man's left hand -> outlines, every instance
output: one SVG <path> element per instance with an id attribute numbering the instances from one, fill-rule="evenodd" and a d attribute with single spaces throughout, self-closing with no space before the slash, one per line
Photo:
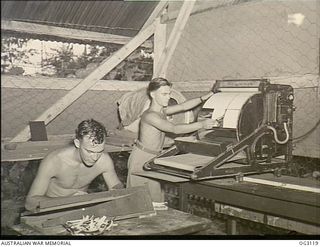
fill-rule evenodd
<path id="1" fill-rule="evenodd" d="M 211 92 L 210 92 L 205 95 L 201 96 L 201 101 L 204 102 L 210 98 L 213 94 L 212 90 Z"/>

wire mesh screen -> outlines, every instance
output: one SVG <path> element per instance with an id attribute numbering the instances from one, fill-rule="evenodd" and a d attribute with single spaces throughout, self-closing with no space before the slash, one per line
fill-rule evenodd
<path id="1" fill-rule="evenodd" d="M 296 111 L 294 113 L 293 135 L 294 139 L 294 154 L 313 157 L 320 157 L 320 143 L 319 139 L 320 133 L 319 121 L 320 117 L 319 86 L 319 32 L 320 28 L 319 13 L 319 2 L 313 0 L 307 1 L 260 1 L 223 0 L 214 2 L 201 2 L 194 6 L 194 12 L 189 18 L 172 58 L 166 75 L 172 81 L 195 81 L 224 79 L 267 78 L 273 83 L 288 84 L 294 87 Z M 167 32 L 169 36 L 176 19 L 169 17 L 177 9 L 176 4 L 169 12 L 167 22 Z"/>
<path id="2" fill-rule="evenodd" d="M 35 119 L 65 95 L 69 91 L 65 90 L 29 89 L 3 88 L 1 93 L 2 95 L 2 130 L 1 137 L 14 137 L 20 131 L 29 124 L 29 121 Z M 47 131 L 49 135 L 68 134 L 73 134 L 78 123 L 85 119 L 93 118 L 105 125 L 107 129 L 114 129 L 119 125 L 117 110 L 117 101 L 125 91 L 118 92 L 116 91 L 99 91 L 89 90 L 72 104 L 56 118 L 47 125 Z"/>
<path id="3" fill-rule="evenodd" d="M 224 1 L 229 4 L 191 15 L 187 23 L 169 66 L 167 76 L 178 81 L 211 79 L 261 77 L 290 75 L 313 74 L 319 74 L 318 64 L 319 60 L 319 26 L 317 1 L 252 1 L 230 5 L 230 1 Z M 168 21 L 168 32 L 169 34 L 176 19 Z"/>
<path id="4" fill-rule="evenodd" d="M 55 42 L 49 42 L 44 40 L 34 40 L 23 38 L 16 34 L 2 39 L 2 61 L 1 112 L 2 116 L 1 123 L 1 137 L 10 139 L 14 137 L 29 124 L 29 121 L 36 119 L 49 109 L 55 105 L 53 109 L 48 112 L 48 116 L 53 112 L 64 107 L 65 101 L 55 104 L 68 94 L 70 104 L 47 125 L 47 131 L 49 135 L 73 134 L 77 125 L 84 119 L 93 118 L 104 124 L 108 130 L 118 128 L 119 122 L 117 102 L 124 93 L 138 89 L 146 84 L 142 82 L 151 80 L 153 67 L 152 54 L 152 41 L 148 39 L 149 45 L 143 45 L 135 50 L 118 65 L 108 73 L 97 67 L 112 57 L 114 53 L 118 52 L 122 46 L 109 44 L 105 45 L 83 45 L 79 48 L 79 44 Z M 98 81 L 86 89 L 82 86 L 76 86 L 83 81 Z M 21 59 L 23 53 L 29 55 L 25 59 Z M 115 60 L 121 61 L 121 57 L 116 56 Z M 74 51 L 76 47 L 79 51 L 77 55 Z M 32 48 L 33 54 L 29 53 Z M 47 44 L 51 43 L 51 47 Z"/>

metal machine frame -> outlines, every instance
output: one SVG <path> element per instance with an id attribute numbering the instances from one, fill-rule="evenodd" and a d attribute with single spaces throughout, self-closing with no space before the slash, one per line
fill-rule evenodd
<path id="1" fill-rule="evenodd" d="M 164 173 L 178 176 L 188 178 L 192 180 L 199 180 L 235 176 L 240 176 L 248 174 L 255 174 L 269 172 L 273 172 L 277 175 L 281 175 L 281 170 L 287 168 L 292 158 L 292 135 L 293 105 L 293 88 L 288 85 L 270 84 L 268 80 L 225 80 L 217 81 L 218 85 L 218 89 L 231 88 L 237 90 L 237 88 L 257 88 L 262 97 L 263 113 L 262 121 L 256 129 L 250 133 L 234 141 L 230 141 L 230 129 L 214 128 L 217 133 L 222 133 L 225 137 L 223 142 L 215 143 L 214 137 L 212 141 L 204 140 L 200 140 L 196 143 L 187 143 L 178 138 L 175 139 L 175 145 L 144 164 L 144 170 L 153 170 Z M 166 167 L 155 163 L 154 160 L 183 153 L 193 152 L 215 157 L 205 165 L 192 171 L 188 171 L 172 167 Z M 245 158 L 231 161 L 242 165 L 238 167 L 223 167 L 232 158 L 244 150 Z"/>

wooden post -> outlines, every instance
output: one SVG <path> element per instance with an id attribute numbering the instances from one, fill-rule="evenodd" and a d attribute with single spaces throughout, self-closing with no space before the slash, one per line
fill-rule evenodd
<path id="1" fill-rule="evenodd" d="M 119 64 L 128 56 L 147 39 L 154 34 L 155 26 L 155 21 L 152 24 L 139 33 L 128 43 L 121 48 L 115 53 L 110 57 L 104 60 L 99 66 L 77 85 L 70 91 L 42 114 L 37 118 L 33 120 L 37 121 L 44 121 L 46 125 L 70 105 L 90 88 L 98 81 L 107 74 Z M 10 141 L 12 142 L 20 142 L 27 141 L 30 137 L 30 131 L 29 126 L 27 126 Z"/>
<path id="2" fill-rule="evenodd" d="M 168 24 L 161 24 L 160 21 L 160 17 L 156 19 L 156 25 L 154 37 L 154 50 L 153 69 L 153 73 L 156 74 L 157 69 L 158 71 L 158 66 L 161 55 L 162 54 L 163 54 L 166 44 L 166 25 Z"/>
<path id="3" fill-rule="evenodd" d="M 160 76 L 165 77 L 166 71 L 169 63 L 183 31 L 188 19 L 191 12 L 195 3 L 195 1 L 184 1 L 184 2 L 181 8 L 175 24 L 169 38 L 166 46 L 160 58 L 160 59 L 156 73 L 155 72 L 154 77 L 156 77 Z"/>

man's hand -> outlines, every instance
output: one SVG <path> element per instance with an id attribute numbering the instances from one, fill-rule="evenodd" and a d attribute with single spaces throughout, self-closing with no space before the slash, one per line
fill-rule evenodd
<path id="1" fill-rule="evenodd" d="M 40 207 L 40 202 L 44 200 L 48 200 L 50 198 L 46 196 L 31 196 L 33 197 L 27 196 L 26 198 L 25 209 L 31 212 L 37 212 L 39 205 Z"/>
<path id="2" fill-rule="evenodd" d="M 87 192 L 83 191 L 79 191 L 81 190 L 78 191 L 73 194 L 73 196 L 84 195 L 89 194 Z"/>
<path id="3" fill-rule="evenodd" d="M 121 183 L 119 183 L 117 184 L 111 188 L 111 190 L 118 189 L 124 189 L 124 185 Z"/>
<path id="4" fill-rule="evenodd" d="M 216 126 L 217 126 L 217 121 L 213 119 L 207 119 L 201 122 L 202 123 L 202 127 L 205 129 L 211 129 Z"/>
<path id="5" fill-rule="evenodd" d="M 216 82 L 213 87 L 211 91 L 214 93 L 212 94 L 215 94 L 219 92 L 220 92 L 219 87 L 219 83 Z"/>
<path id="6" fill-rule="evenodd" d="M 204 102 L 210 98 L 213 94 L 213 92 L 210 92 L 200 97 L 202 103 L 203 102 Z"/>

